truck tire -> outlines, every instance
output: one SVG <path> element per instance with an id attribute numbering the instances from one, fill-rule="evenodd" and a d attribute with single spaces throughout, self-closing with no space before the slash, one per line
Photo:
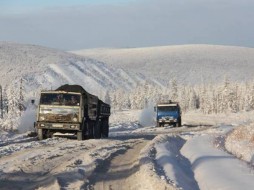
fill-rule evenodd
<path id="1" fill-rule="evenodd" d="M 162 123 L 157 122 L 157 127 L 164 127 L 164 124 Z"/>
<path id="2" fill-rule="evenodd" d="M 89 124 L 89 139 L 94 139 L 94 135 L 95 123 L 94 121 L 90 121 Z"/>
<path id="3" fill-rule="evenodd" d="M 181 127 L 181 120 L 180 118 L 177 122 L 178 123 L 175 123 L 176 128 L 177 127 Z"/>
<path id="4" fill-rule="evenodd" d="M 80 141 L 84 140 L 84 132 L 82 131 L 78 131 L 77 134 L 77 140 Z"/>
<path id="5" fill-rule="evenodd" d="M 103 119 L 101 126 L 101 136 L 104 138 L 108 138 L 109 132 L 109 128 L 108 119 Z"/>
<path id="6" fill-rule="evenodd" d="M 178 127 L 181 127 L 182 126 L 181 117 L 180 117 L 178 121 Z"/>
<path id="7" fill-rule="evenodd" d="M 108 125 L 103 127 L 102 137 L 104 138 L 108 138 L 109 134 L 109 126 Z"/>
<path id="8" fill-rule="evenodd" d="M 95 140 L 96 139 L 102 138 L 101 137 L 101 125 L 100 127 L 101 123 L 99 120 L 97 120 L 94 125 L 94 130 L 93 131 Z"/>
<path id="9" fill-rule="evenodd" d="M 39 140 L 43 140 L 44 138 L 44 136 L 43 131 L 44 133 L 43 129 L 38 129 L 37 133 L 38 131 L 38 138 Z"/>

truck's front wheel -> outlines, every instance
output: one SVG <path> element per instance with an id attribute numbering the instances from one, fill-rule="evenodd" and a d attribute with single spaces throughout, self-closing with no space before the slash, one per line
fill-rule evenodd
<path id="1" fill-rule="evenodd" d="M 182 125 L 181 116 L 178 121 L 178 127 L 181 127 Z"/>
<path id="2" fill-rule="evenodd" d="M 181 127 L 181 119 L 180 117 L 175 125 L 177 127 Z"/>
<path id="3" fill-rule="evenodd" d="M 77 134 L 77 140 L 80 141 L 84 140 L 84 134 L 83 129 L 82 131 L 78 131 Z"/>
<path id="4" fill-rule="evenodd" d="M 43 140 L 44 138 L 44 136 L 43 131 L 44 133 L 43 129 L 38 129 L 37 133 L 38 131 L 38 138 L 39 140 Z"/>

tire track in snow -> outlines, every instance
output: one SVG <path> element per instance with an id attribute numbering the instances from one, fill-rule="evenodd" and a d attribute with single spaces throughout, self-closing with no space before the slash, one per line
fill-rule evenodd
<path id="1" fill-rule="evenodd" d="M 21 149 L 14 152 L 1 158 L 0 159 L 0 184 L 3 189 L 37 189 L 35 188 L 44 189 L 80 189 L 83 185 L 89 175 L 91 175 L 96 167 L 101 161 L 109 158 L 116 152 L 120 150 L 124 150 L 136 142 L 136 140 L 126 140 L 104 139 L 81 141 L 63 139 L 59 140 L 55 140 L 53 144 L 48 144 L 47 139 L 38 144 L 38 142 L 34 143 L 26 143 L 31 145 L 25 149 Z"/>

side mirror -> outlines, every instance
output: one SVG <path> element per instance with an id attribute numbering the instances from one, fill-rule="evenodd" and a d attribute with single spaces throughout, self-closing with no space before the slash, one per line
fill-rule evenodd
<path id="1" fill-rule="evenodd" d="M 154 112 L 156 112 L 157 108 L 155 106 L 154 108 Z"/>

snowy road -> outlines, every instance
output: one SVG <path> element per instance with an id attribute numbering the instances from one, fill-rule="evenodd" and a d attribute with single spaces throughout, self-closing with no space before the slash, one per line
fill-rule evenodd
<path id="1" fill-rule="evenodd" d="M 87 178 L 94 173 L 93 172 L 97 170 L 98 166 L 102 165 L 113 157 L 117 153 L 125 151 L 141 140 L 136 139 L 124 140 L 125 141 L 117 140 L 90 140 L 81 142 L 74 140 L 56 138 L 54 139 L 49 139 L 39 142 L 37 141 L 13 144 L 1 147 L 0 172 L 1 173 L 0 180 L 0 189 L 35 189 L 39 187 L 49 189 L 70 189 L 85 188 L 86 190 Z"/>
<path id="2" fill-rule="evenodd" d="M 139 126 L 136 129 L 123 127 L 111 133 L 111 137 L 107 139 L 79 141 L 61 138 L 56 138 L 39 141 L 34 138 L 29 138 L 24 135 L 11 137 L 0 144 L 0 151 L 1 155 L 0 160 L 0 189 L 80 189 L 141 189 L 153 189 L 153 185 L 158 186 L 157 183 L 151 184 L 143 180 L 144 176 L 141 172 L 140 165 L 140 152 L 155 136 L 155 134 L 164 133 L 171 133 L 174 129 L 166 128 L 154 131 L 154 127 L 150 127 L 146 128 Z M 177 133 L 183 129 L 175 129 L 174 133 Z M 135 125 L 131 125 L 128 127 L 135 127 Z M 114 127 L 110 130 L 114 131 Z M 147 135 L 143 131 L 146 130 Z"/>
<path id="3" fill-rule="evenodd" d="M 223 128 L 208 126 L 186 126 L 179 128 L 164 127 L 166 128 L 143 127 L 135 123 L 123 123 L 111 127 L 110 132 L 110 137 L 107 139 L 94 139 L 83 141 L 79 141 L 62 138 L 56 138 L 39 141 L 34 138 L 29 138 L 24 135 L 13 135 L 0 142 L 0 189 L 76 189 L 81 189 L 98 190 L 102 189 L 115 190 L 139 189 L 143 190 L 164 189 L 188 189 L 192 190 L 205 189 L 215 189 L 235 187 L 236 190 L 241 186 L 247 189 L 248 185 L 252 188 L 254 184 L 250 182 L 253 177 L 252 169 L 242 163 L 239 168 L 242 172 L 241 174 L 237 169 L 233 171 L 241 175 L 246 175 L 243 180 L 238 177 L 241 182 L 236 185 L 229 179 L 233 178 L 227 173 L 227 178 L 219 176 L 216 172 L 222 172 L 219 165 L 232 159 L 233 156 L 226 153 L 213 147 L 213 142 L 210 138 L 229 130 L 233 126 L 227 126 Z M 205 156 L 212 158 L 215 153 L 218 158 L 223 158 L 223 162 L 211 161 L 206 160 Z M 234 164 L 240 162 L 238 159 L 234 158 Z M 200 157 L 204 158 L 201 162 L 197 163 Z M 237 182 L 237 175 L 233 175 L 235 180 Z M 231 182 L 231 186 L 227 185 Z M 231 161 L 228 164 L 230 167 Z M 202 164 L 206 162 L 209 164 Z"/>
<path id="4" fill-rule="evenodd" d="M 103 164 L 105 165 L 104 166 L 97 169 L 91 178 L 91 183 L 92 181 L 94 185 L 94 189 L 139 189 L 144 186 L 138 175 L 139 167 L 139 154 L 141 149 L 146 145 L 147 141 L 148 140 L 140 140 L 140 142 L 127 150 L 127 151 L 121 154 L 117 155 L 110 161 L 108 165 Z"/>

